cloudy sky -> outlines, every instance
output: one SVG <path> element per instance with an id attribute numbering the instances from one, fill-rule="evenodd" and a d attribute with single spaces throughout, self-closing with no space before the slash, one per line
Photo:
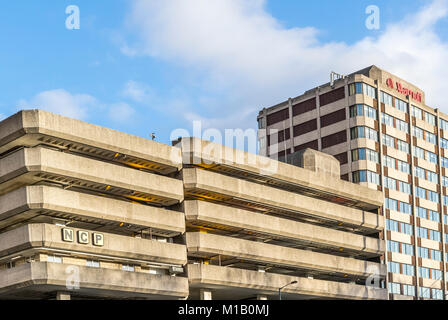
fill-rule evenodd
<path id="1" fill-rule="evenodd" d="M 0 119 L 25 108 L 40 108 L 145 137 L 154 131 L 159 141 L 169 143 L 171 131 L 180 127 L 192 132 L 192 121 L 201 120 L 203 127 L 219 128 L 256 128 L 257 110 L 301 94 L 308 89 L 328 81 L 331 70 L 347 74 L 373 64 L 389 70 L 425 90 L 428 104 L 448 113 L 447 91 L 448 57 L 448 0 L 338 0 L 301 1 L 289 0 L 45 0 L 37 1 L 17 0 L 2 3 L 0 14 Z M 80 30 L 66 29 L 66 8 L 76 4 L 80 10 Z M 380 30 L 371 30 L 366 27 L 366 7 L 376 5 L 380 10 Z"/>

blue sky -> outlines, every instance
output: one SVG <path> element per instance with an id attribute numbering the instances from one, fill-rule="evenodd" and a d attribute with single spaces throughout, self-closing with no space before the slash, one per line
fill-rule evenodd
<path id="1" fill-rule="evenodd" d="M 372 64 L 389 69 L 427 91 L 427 103 L 448 113 L 443 94 L 447 89 L 445 78 L 447 73 L 448 43 L 447 1 L 398 0 L 370 1 L 220 0 L 161 0 L 47 0 L 33 1 L 4 1 L 0 13 L 0 89 L 0 116 L 8 116 L 23 108 L 41 108 L 144 137 L 155 131 L 158 141 L 169 143 L 171 131 L 180 127 L 192 131 L 192 120 L 201 120 L 204 127 L 223 128 L 255 128 L 257 111 L 295 95 L 328 80 L 330 70 L 348 73 Z M 81 30 L 68 30 L 65 26 L 67 5 L 76 5 L 80 8 Z M 365 8 L 376 4 L 380 9 L 380 30 L 367 30 Z"/>

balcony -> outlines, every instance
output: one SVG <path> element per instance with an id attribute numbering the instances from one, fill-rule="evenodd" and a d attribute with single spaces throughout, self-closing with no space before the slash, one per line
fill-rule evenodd
<path id="1" fill-rule="evenodd" d="M 282 291 L 282 295 L 283 299 L 314 299 L 318 298 L 331 299 L 387 299 L 387 290 L 360 285 L 305 278 L 233 268 L 199 264 L 189 264 L 187 266 L 189 277 L 191 297 L 197 296 L 197 291 L 201 288 L 212 289 L 213 299 L 242 299 L 253 298 L 259 295 L 266 295 L 270 299 L 278 299 L 278 288 L 297 280 L 297 284 L 289 286 Z"/>
<path id="2" fill-rule="evenodd" d="M 376 214 L 344 206 L 331 202 L 313 198 L 300 194 L 294 193 L 260 184 L 216 173 L 206 170 L 189 168 L 183 170 L 183 175 L 185 190 L 185 198 L 190 199 L 199 199 L 219 201 L 246 209 L 272 212 L 296 218 L 311 218 L 333 228 L 345 228 L 358 229 L 358 232 L 366 234 L 378 232 L 384 229 L 384 217 Z"/>
<path id="3" fill-rule="evenodd" d="M 52 146 L 62 150 L 68 150 L 137 168 L 141 168 L 165 174 L 173 173 L 180 170 L 182 165 L 180 150 L 164 144 L 99 126 L 40 110 L 26 110 L 18 113 L 2 121 L 0 125 L 0 154 L 23 146 L 28 147 L 34 147 L 40 145 Z"/>
<path id="4" fill-rule="evenodd" d="M 342 275 L 351 275 L 362 278 L 366 278 L 375 272 L 381 277 L 386 277 L 386 266 L 381 264 L 350 258 L 343 257 L 306 250 L 292 248 L 235 238 L 212 234 L 186 232 L 186 239 L 188 255 L 207 259 L 219 255 L 227 257 L 234 257 L 257 263 L 319 272 L 329 275 L 333 274 Z"/>
<path id="5" fill-rule="evenodd" d="M 127 261 L 137 261 L 145 263 L 164 264 L 183 266 L 187 261 L 187 254 L 185 245 L 180 244 L 168 243 L 145 239 L 129 237 L 113 234 L 103 233 L 104 243 L 102 246 L 97 246 L 92 243 L 92 233 L 98 231 L 90 231 L 87 239 L 88 243 L 84 244 L 79 243 L 76 239 L 76 234 L 79 229 L 71 228 L 75 235 L 72 242 L 63 241 L 62 231 L 63 227 L 55 225 L 45 224 L 28 224 L 13 230 L 8 231 L 0 234 L 0 261 L 7 261 L 9 256 L 21 256 L 25 257 L 34 255 L 36 253 L 50 253 L 55 254 L 60 253 L 83 257 L 102 257 L 110 260 Z"/>
<path id="6" fill-rule="evenodd" d="M 54 298 L 57 291 L 69 292 L 73 298 L 80 297 L 111 299 L 175 299 L 184 298 L 189 295 L 188 278 L 160 275 L 156 275 L 118 270 L 75 266 L 64 264 L 40 262 L 33 262 L 24 264 L 14 268 L 0 271 L 0 299 L 29 299 Z M 76 275 L 79 275 L 79 289 L 68 289 L 66 285 L 73 286 L 76 282 Z"/>
<path id="7" fill-rule="evenodd" d="M 183 200 L 183 188 L 182 181 L 162 176 L 88 158 L 40 147 L 20 149 L 0 159 L 0 182 L 2 186 L 0 194 L 4 194 L 20 187 L 41 182 L 49 182 L 69 188 L 78 188 L 96 192 L 107 193 L 125 197 L 131 200 L 146 202 L 152 202 L 167 206 L 178 203 Z"/>
<path id="8" fill-rule="evenodd" d="M 188 226 L 199 229 L 212 226 L 218 231 L 225 232 L 231 230 L 247 235 L 256 235 L 268 240 L 274 241 L 278 240 L 291 243 L 300 246 L 326 249 L 335 251 L 338 255 L 342 252 L 347 255 L 368 257 L 368 258 L 380 256 L 384 253 L 385 249 L 384 241 L 377 239 L 300 222 L 246 210 L 224 206 L 204 201 L 191 200 L 184 202 L 184 210 Z"/>
<path id="9" fill-rule="evenodd" d="M 100 231 L 112 231 L 120 233 L 124 230 L 120 226 L 124 221 L 127 232 L 138 232 L 151 228 L 154 234 L 170 237 L 185 233 L 185 221 L 183 213 L 156 207 L 87 194 L 55 187 L 43 186 L 26 186 L 0 196 L 0 230 L 12 226 L 16 226 L 24 222 L 50 222 L 54 218 L 72 222 L 75 227 L 79 223 L 85 226 L 86 221 L 92 227 Z"/>

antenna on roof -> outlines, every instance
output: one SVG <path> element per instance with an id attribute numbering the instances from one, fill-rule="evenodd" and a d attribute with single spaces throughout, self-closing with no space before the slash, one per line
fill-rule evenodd
<path id="1" fill-rule="evenodd" d="M 337 72 L 332 71 L 330 75 L 330 85 L 333 89 L 334 87 L 335 81 L 337 80 L 344 79 L 345 77 L 345 75 L 336 73 Z"/>

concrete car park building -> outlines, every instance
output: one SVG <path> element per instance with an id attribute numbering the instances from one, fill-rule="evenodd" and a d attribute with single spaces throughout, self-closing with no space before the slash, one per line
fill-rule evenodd
<path id="1" fill-rule="evenodd" d="M 301 95 L 260 111 L 258 118 L 261 154 L 284 161 L 290 162 L 295 152 L 308 148 L 321 151 L 337 158 L 340 162 L 342 179 L 383 192 L 386 223 L 387 254 L 382 261 L 388 265 L 388 291 L 391 299 L 444 299 L 446 295 L 447 248 L 448 232 L 447 226 L 448 146 L 448 115 L 426 105 L 424 91 L 408 82 L 374 65 L 347 76 L 334 75 L 331 82 L 307 91 Z"/>
<path id="2" fill-rule="evenodd" d="M 39 110 L 20 111 L 0 123 L 0 299 L 278 299 L 278 289 L 294 282 L 282 290 L 283 299 L 387 299 L 387 292 L 382 282 L 386 281 L 384 226 L 381 192 L 340 180 L 340 165 L 334 157 L 309 149 L 295 155 L 296 166 L 193 138 L 181 138 L 170 146 Z"/>

